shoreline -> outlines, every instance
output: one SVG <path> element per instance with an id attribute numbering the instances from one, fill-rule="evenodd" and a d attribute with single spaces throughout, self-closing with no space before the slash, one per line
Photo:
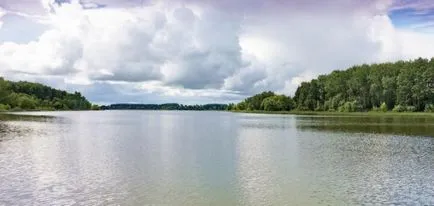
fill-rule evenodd
<path id="1" fill-rule="evenodd" d="M 256 114 L 270 114 L 291 115 L 300 115 L 321 116 L 398 116 L 419 117 L 433 117 L 434 119 L 434 113 L 426 112 L 394 112 L 390 111 L 386 112 L 327 112 L 305 111 L 267 111 L 257 110 L 255 111 L 228 111 L 231 112 L 235 113 Z"/>
<path id="2" fill-rule="evenodd" d="M 34 112 L 71 112 L 94 111 L 204 111 L 227 112 L 235 113 L 254 114 L 288 115 L 311 116 L 359 116 L 363 117 L 370 116 L 387 116 L 392 117 L 390 116 L 405 117 L 430 117 L 434 118 L 434 112 L 394 112 L 390 111 L 386 112 L 375 112 L 371 111 L 367 112 L 328 112 L 320 111 L 322 112 L 310 111 L 265 111 L 261 110 L 247 111 L 239 111 L 233 110 L 229 111 L 225 110 L 130 110 L 124 109 L 122 110 L 31 110 L 9 111 L 0 111 L 0 115 L 4 115 L 7 114 L 12 115 L 21 113 Z"/>

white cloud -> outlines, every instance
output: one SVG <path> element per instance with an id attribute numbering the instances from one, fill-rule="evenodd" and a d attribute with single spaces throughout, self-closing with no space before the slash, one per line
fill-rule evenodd
<path id="1" fill-rule="evenodd" d="M 430 47 L 434 42 L 433 36 L 410 31 L 397 30 L 393 25 L 385 10 L 390 6 L 390 1 L 368 1 L 362 5 L 349 0 L 340 0 L 331 5 L 317 4 L 313 1 L 303 1 L 300 8 L 294 8 L 295 2 L 289 2 L 279 6 L 276 1 L 263 2 L 258 1 L 220 2 L 200 2 L 192 0 L 175 2 L 162 2 L 143 7 L 85 10 L 77 1 L 68 4 L 45 6 L 46 9 L 56 8 L 47 21 L 51 27 L 37 39 L 29 43 L 23 44 L 7 42 L 0 45 L 0 73 L 6 75 L 26 74 L 36 76 L 57 76 L 63 78 L 67 84 L 76 85 L 79 89 L 90 88 L 89 95 L 102 95 L 91 88 L 115 84 L 123 89 L 114 91 L 111 86 L 109 91 L 143 100 L 140 95 L 155 95 L 163 97 L 187 97 L 191 99 L 221 100 L 234 99 L 265 90 L 271 90 L 292 94 L 299 83 L 336 69 L 344 69 L 354 64 L 388 61 L 434 55 Z M 108 101 L 109 96 L 105 95 L 104 101 Z M 113 98 L 113 102 L 122 101 Z M 47 0 L 43 5 L 50 5 Z"/>
<path id="2" fill-rule="evenodd" d="M 2 17 L 6 15 L 6 11 L 3 11 L 5 10 L 0 7 L 0 29 L 1 29 L 3 24 Z"/>
<path id="3" fill-rule="evenodd" d="M 76 75 L 85 76 L 92 80 L 130 81 L 137 82 L 151 80 L 159 80 L 167 84 L 181 85 L 185 87 L 198 89 L 206 87 L 217 88 L 223 84 L 223 80 L 240 67 L 240 48 L 238 44 L 238 29 L 240 24 L 232 18 L 225 18 L 224 14 L 209 8 L 204 15 L 199 16 L 187 8 L 163 8 L 159 5 L 150 7 L 131 9 L 84 10 L 77 4 L 64 4 L 56 10 L 56 14 L 52 16 L 52 29 L 46 32 L 36 41 L 26 44 L 5 43 L 0 48 L 2 68 L 8 71 L 39 74 L 68 75 L 72 78 Z M 211 32 L 215 27 L 219 28 L 219 32 Z"/>

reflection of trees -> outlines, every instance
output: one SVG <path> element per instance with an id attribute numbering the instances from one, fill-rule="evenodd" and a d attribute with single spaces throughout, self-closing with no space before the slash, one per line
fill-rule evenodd
<path id="1" fill-rule="evenodd" d="M 383 180 L 390 180 L 391 166 L 391 158 L 393 158 L 393 151 L 397 149 L 393 142 L 394 138 L 385 138 L 381 135 L 372 135 L 343 133 L 341 134 L 316 132 L 304 132 L 302 138 L 298 138 L 299 150 L 299 161 L 304 171 L 302 179 L 305 185 L 308 185 L 308 193 L 312 193 L 312 198 L 317 198 L 332 205 L 342 205 L 375 204 L 382 200 L 387 201 L 391 199 L 388 195 L 387 191 L 382 187 L 386 184 Z M 379 195 L 377 200 L 375 195 Z M 380 187 L 372 187 L 378 185 Z"/>
<path id="2" fill-rule="evenodd" d="M 434 136 L 434 119 L 425 117 L 407 117 L 397 116 L 393 117 L 369 116 L 358 117 L 354 116 L 301 116 L 297 118 L 296 124 L 298 129 L 307 130 L 332 131 L 337 132 L 367 133 L 397 134 L 406 135 L 429 136 Z"/>
<path id="3" fill-rule="evenodd" d="M 7 126 L 4 122 L 0 122 L 0 142 L 4 141 L 4 138 L 8 137 L 5 135 L 7 132 Z"/>
<path id="4" fill-rule="evenodd" d="M 6 122 L 1 122 L 0 120 L 0 142 L 1 142 L 5 141 L 10 140 L 26 131 L 24 130 L 22 129 L 24 128 L 18 128 L 15 126 L 11 125 Z"/>
<path id="5" fill-rule="evenodd" d="M 313 191 L 320 191 L 315 195 L 320 196 L 322 190 L 330 193 L 324 194 L 327 198 L 334 195 L 346 201 L 344 205 L 357 205 L 361 204 L 374 205 L 378 204 L 387 205 L 405 200 L 410 205 L 417 205 L 417 201 L 422 202 L 431 201 L 432 191 L 424 189 L 432 182 L 432 169 L 430 162 L 432 162 L 432 154 L 434 142 L 432 138 L 416 137 L 408 137 L 397 135 L 390 135 L 342 132 L 314 132 L 307 128 L 298 140 L 300 151 L 298 156 L 302 165 L 306 170 L 307 184 L 311 185 Z M 373 121 L 390 125 L 390 121 L 400 121 L 395 118 L 382 118 Z M 389 126 L 377 126 L 377 132 L 385 133 L 390 131 Z M 406 196 L 410 191 L 417 191 L 417 194 Z M 414 119 L 411 126 L 419 123 Z M 319 128 L 329 129 L 326 125 Z M 311 123 L 317 121 L 310 119 Z"/>
<path id="6" fill-rule="evenodd" d="M 16 121 L 15 123 L 10 121 L 2 121 L 0 118 L 0 142 L 13 139 L 17 137 L 24 136 L 29 134 L 33 132 L 33 130 L 32 128 L 27 126 L 24 124 L 16 124 Z"/>

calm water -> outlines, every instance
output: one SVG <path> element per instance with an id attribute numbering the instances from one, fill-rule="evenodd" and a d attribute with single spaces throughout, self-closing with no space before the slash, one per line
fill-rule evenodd
<path id="1" fill-rule="evenodd" d="M 0 123 L 0 205 L 310 205 L 399 205 L 434 205 L 434 120 L 429 118 L 355 117 L 328 117 L 240 114 L 220 112 L 103 111 L 93 112 L 60 112 L 44 113 L 55 118 L 20 117 L 4 118 Z"/>

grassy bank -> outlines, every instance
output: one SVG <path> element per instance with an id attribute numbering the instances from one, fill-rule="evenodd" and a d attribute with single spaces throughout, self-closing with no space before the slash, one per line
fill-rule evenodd
<path id="1" fill-rule="evenodd" d="M 434 119 L 434 113 L 424 112 L 326 112 L 304 111 L 295 111 L 297 110 L 289 111 L 269 111 L 257 110 L 255 111 L 232 111 L 230 112 L 240 113 L 244 113 L 265 114 L 281 114 L 302 115 L 314 115 L 325 116 L 323 115 L 330 116 L 416 116 L 433 117 Z"/>

